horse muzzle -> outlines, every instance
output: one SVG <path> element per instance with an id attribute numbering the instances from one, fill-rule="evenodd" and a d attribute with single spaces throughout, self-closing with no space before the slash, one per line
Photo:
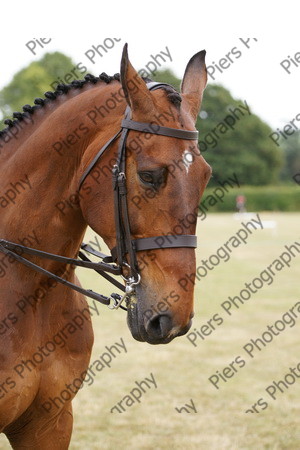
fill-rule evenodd
<path id="1" fill-rule="evenodd" d="M 134 339 L 141 342 L 147 342 L 153 345 L 162 344 L 166 344 L 173 340 L 176 337 L 186 334 L 192 325 L 192 320 L 193 312 L 190 316 L 188 323 L 183 327 L 176 324 L 171 310 L 160 313 L 156 313 L 149 317 L 145 314 L 147 311 L 143 305 L 141 289 L 137 289 L 136 294 L 130 297 L 127 302 L 127 320 L 128 326 Z"/>

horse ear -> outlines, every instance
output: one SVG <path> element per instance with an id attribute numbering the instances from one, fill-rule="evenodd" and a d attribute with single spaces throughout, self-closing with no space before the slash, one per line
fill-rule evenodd
<path id="1" fill-rule="evenodd" d="M 131 64 L 128 57 L 128 51 L 127 49 L 128 45 L 127 43 L 124 45 L 121 63 L 121 71 L 120 69 L 121 82 L 125 97 L 127 102 L 135 116 L 143 117 L 154 112 L 155 108 L 150 92 L 147 87 L 143 80 Z"/>
<path id="2" fill-rule="evenodd" d="M 205 63 L 205 59 L 206 51 L 202 50 L 193 56 L 190 60 L 186 68 L 185 72 L 181 86 L 181 90 L 182 94 L 184 94 L 191 109 L 191 114 L 196 123 L 197 116 L 199 112 L 201 105 L 203 93 L 207 83 L 207 72 Z"/>

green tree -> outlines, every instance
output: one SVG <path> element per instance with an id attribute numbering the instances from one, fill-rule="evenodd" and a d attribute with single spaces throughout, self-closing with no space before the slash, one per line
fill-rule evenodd
<path id="1" fill-rule="evenodd" d="M 213 84 L 206 87 L 201 112 L 197 120 L 196 126 L 200 133 L 200 147 L 207 161 L 212 165 L 214 176 L 209 184 L 214 185 L 218 179 L 225 180 L 236 172 L 241 184 L 262 185 L 270 184 L 278 181 L 280 169 L 283 165 L 283 151 L 272 142 L 268 137 L 272 130 L 267 124 L 254 114 L 249 115 L 243 108 L 244 115 L 232 125 L 233 129 L 226 125 L 220 126 L 228 116 L 232 116 L 232 110 L 241 106 L 245 106 L 245 102 L 233 98 L 228 90 L 221 86 Z M 66 73 L 71 72 L 75 66 L 72 59 L 58 52 L 45 54 L 41 60 L 33 62 L 17 73 L 9 84 L 0 93 L 0 110 L 4 118 L 11 116 L 14 111 L 21 111 L 24 104 L 32 104 L 35 97 L 43 96 L 45 91 L 52 90 L 50 85 L 59 78 L 63 78 Z M 285 144 L 293 147 L 285 148 L 286 166 L 282 173 L 282 179 L 287 180 L 299 162 L 298 154 L 299 144 L 291 138 Z M 156 73 L 152 78 L 157 81 L 163 81 L 172 85 L 179 91 L 181 81 L 168 69 Z"/>
<path id="2" fill-rule="evenodd" d="M 236 173 L 241 184 L 258 185 L 265 185 L 277 182 L 279 178 L 279 173 L 283 165 L 283 152 L 268 137 L 273 130 L 256 115 L 246 111 L 247 107 L 244 102 L 233 98 L 227 89 L 219 85 L 209 85 L 205 89 L 201 111 L 197 120 L 196 126 L 200 133 L 199 141 L 201 150 L 206 160 L 213 167 L 213 176 L 209 185 L 217 184 L 217 180 L 224 180 Z M 178 89 L 181 81 L 169 70 L 164 70 L 156 73 L 154 77 L 155 81 L 163 81 L 171 84 Z M 232 111 L 239 107 L 244 115 L 237 111 L 236 115 L 240 117 L 232 125 L 232 130 L 224 121 L 229 115 L 234 117 Z M 245 109 L 240 108 L 241 104 Z"/>
<path id="3" fill-rule="evenodd" d="M 64 74 L 70 71 L 74 68 L 74 63 L 70 58 L 59 52 L 45 54 L 41 60 L 32 62 L 25 68 L 16 73 L 10 83 L 0 91 L 0 110 L 4 119 L 9 116 L 11 116 L 14 111 L 21 111 L 24 104 L 33 104 L 33 100 L 37 97 L 41 97 L 47 91 L 52 90 L 50 84 L 59 77 L 63 77 Z"/>

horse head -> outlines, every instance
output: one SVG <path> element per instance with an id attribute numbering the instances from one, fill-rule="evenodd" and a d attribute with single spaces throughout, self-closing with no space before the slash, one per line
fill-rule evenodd
<path id="1" fill-rule="evenodd" d="M 200 200 L 211 173 L 210 167 L 201 156 L 198 146 L 197 140 L 188 140 L 134 130 L 130 130 L 127 139 L 125 165 L 127 196 L 127 204 L 132 240 L 157 236 L 158 249 L 139 251 L 137 255 L 138 269 L 141 278 L 128 302 L 128 324 L 132 334 L 135 339 L 153 344 L 167 343 L 177 336 L 185 334 L 190 327 L 193 314 L 193 305 L 195 270 L 195 250 L 191 248 L 164 248 L 163 242 L 179 239 L 179 235 L 194 235 L 196 229 L 197 211 Z M 161 126 L 181 130 L 194 130 L 207 80 L 205 61 L 205 50 L 193 56 L 186 67 L 180 94 L 169 86 L 151 91 L 129 61 L 127 49 L 125 45 L 121 63 L 122 100 L 115 108 L 115 113 L 106 118 L 106 126 L 111 129 L 117 129 L 120 124 L 119 114 L 123 115 L 126 104 L 130 107 L 132 120 L 157 129 Z M 85 181 L 93 195 L 81 196 L 81 209 L 87 222 L 104 240 L 111 250 L 117 243 L 114 217 L 112 212 L 113 200 L 113 186 L 107 177 L 101 184 L 92 171 Z M 101 165 L 107 165 L 116 159 L 116 143 L 114 143 L 108 153 L 99 160 L 93 170 L 97 171 Z M 96 146 L 92 143 L 87 149 L 83 158 L 85 168 L 95 155 Z M 187 274 L 191 274 L 191 282 L 183 289 L 178 281 Z M 127 270 L 124 266 L 124 276 Z M 117 96 L 115 87 L 115 100 Z"/>

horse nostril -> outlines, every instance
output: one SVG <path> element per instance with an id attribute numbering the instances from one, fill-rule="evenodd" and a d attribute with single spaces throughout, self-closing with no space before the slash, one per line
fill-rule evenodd
<path id="1" fill-rule="evenodd" d="M 163 315 L 158 315 L 149 320 L 146 326 L 147 333 L 152 337 L 154 338 L 158 338 L 162 339 L 167 337 L 172 328 L 172 322 L 171 318 L 167 315 L 165 314 L 161 314 Z"/>

